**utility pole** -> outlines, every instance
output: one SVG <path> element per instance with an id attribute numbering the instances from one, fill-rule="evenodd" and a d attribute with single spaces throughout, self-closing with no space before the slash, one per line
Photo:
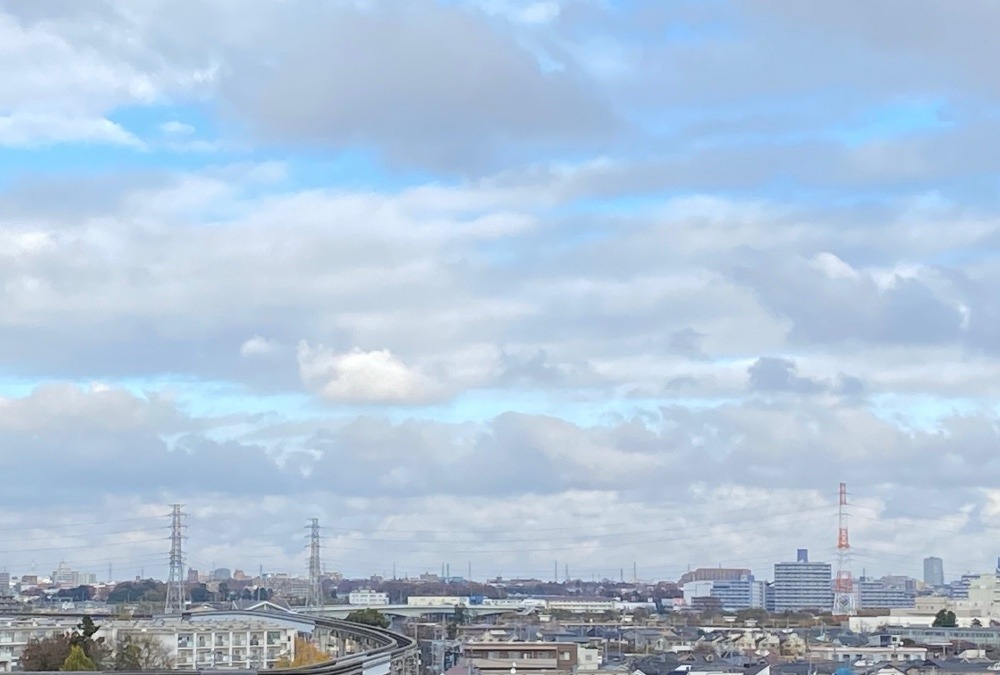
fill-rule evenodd
<path id="1" fill-rule="evenodd" d="M 321 570 L 322 568 L 320 554 L 320 531 L 319 520 L 316 518 L 312 518 L 309 525 L 310 535 L 309 580 L 309 596 L 307 600 L 307 606 L 316 607 L 323 605 L 323 597 L 321 583 Z"/>
<path id="2" fill-rule="evenodd" d="M 171 515 L 171 533 L 170 537 L 171 545 L 169 557 L 169 573 L 166 592 L 165 609 L 166 614 L 183 612 L 185 603 L 184 582 L 184 561 L 182 549 L 184 522 L 184 515 L 181 504 L 173 504 Z"/>

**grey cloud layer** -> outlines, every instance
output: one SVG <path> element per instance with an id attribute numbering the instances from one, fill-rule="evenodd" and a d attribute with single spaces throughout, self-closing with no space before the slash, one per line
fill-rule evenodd
<path id="1" fill-rule="evenodd" d="M 758 487 L 824 489 L 832 474 L 852 479 L 859 488 L 877 488 L 888 471 L 907 487 L 987 489 L 1000 478 L 1000 467 L 991 450 L 998 434 L 995 418 L 987 412 L 945 416 L 938 430 L 906 430 L 851 402 L 825 396 L 822 384 L 786 373 L 780 382 L 763 383 L 763 369 L 778 370 L 766 360 L 751 367 L 753 387 L 763 395 L 701 411 L 674 404 L 650 414 L 586 427 L 553 416 L 507 413 L 482 422 L 448 423 L 416 419 L 395 423 L 379 416 L 322 419 L 289 425 L 254 417 L 198 418 L 177 412 L 172 405 L 154 398 L 142 399 L 116 389 L 88 391 L 65 385 L 46 385 L 24 399 L 4 399 L 0 427 L 11 453 L 10 468 L 23 479 L 26 491 L 47 477 L 55 483 L 71 479 L 97 462 L 103 466 L 106 486 L 139 490 L 147 493 L 212 490 L 236 495 L 287 494 L 312 486 L 335 485 L 338 494 L 369 497 L 385 494 L 420 496 L 445 487 L 438 483 L 447 474 L 447 493 L 555 493 L 576 488 L 654 492 L 692 465 L 700 466 L 699 482 L 717 486 L 748 481 Z M 210 438 L 226 426 L 252 428 L 224 442 Z M 791 460 L 801 451 L 810 454 L 809 470 Z M 774 393 L 813 395 L 805 397 L 772 397 Z"/>
<path id="2" fill-rule="evenodd" d="M 754 399 L 704 412 L 673 406 L 643 420 L 639 418 L 586 428 L 551 417 L 508 413 L 482 424 L 451 424 L 413 420 L 395 424 L 373 416 L 272 430 L 265 426 L 232 443 L 212 442 L 203 433 L 231 420 L 190 419 L 157 400 L 143 400 L 116 390 L 83 391 L 54 385 L 23 399 L 4 401 L 0 431 L 19 504 L 19 519 L 53 508 L 41 485 L 58 486 L 62 502 L 88 512 L 95 520 L 160 514 L 173 499 L 185 501 L 191 514 L 192 562 L 202 565 L 220 559 L 293 566 L 301 560 L 299 529 L 306 517 L 320 514 L 327 526 L 331 564 L 360 572 L 386 554 L 419 571 L 434 568 L 441 559 L 471 560 L 492 570 L 543 570 L 554 556 L 580 569 L 597 570 L 637 557 L 661 574 L 677 576 L 690 561 L 716 562 L 724 549 L 729 561 L 762 569 L 800 544 L 813 546 L 819 556 L 832 549 L 834 510 L 830 476 L 847 479 L 857 499 L 854 541 L 874 569 L 900 569 L 877 551 L 917 553 L 925 546 L 949 546 L 958 535 L 973 561 L 990 559 L 1000 468 L 992 451 L 998 440 L 996 419 L 986 415 L 954 416 L 933 432 L 906 432 L 864 410 L 823 399 Z M 158 547 L 156 533 L 137 532 L 128 540 L 106 542 L 100 560 L 155 566 Z M 60 518 L 36 520 L 36 532 L 13 544 L 5 557 L 14 565 L 50 553 L 37 542 Z M 62 545 L 80 559 L 91 560 L 78 549 L 91 533 L 83 530 Z M 279 461 L 273 438 L 298 438 L 296 449 Z M 164 528 L 165 519 L 118 528 Z M 170 450 L 157 437 L 180 436 Z M 908 535 L 920 527 L 923 539 Z M 82 475 L 93 477 L 76 489 Z"/>
<path id="3" fill-rule="evenodd" d="M 597 144 L 608 137 L 616 123 L 609 108 L 568 71 L 543 73 L 535 57 L 513 40 L 507 31 L 472 13 L 424 1 L 405 5 L 384 3 L 369 11 L 320 9 L 291 14 L 272 34 L 279 37 L 262 52 L 266 60 L 273 51 L 283 55 L 273 64 L 242 61 L 222 84 L 222 92 L 264 137 L 306 143 L 324 142 L 334 148 L 371 143 L 383 148 L 391 159 L 436 169 L 488 165 L 493 157 L 514 154 L 524 144 L 551 144 L 554 148 Z"/>

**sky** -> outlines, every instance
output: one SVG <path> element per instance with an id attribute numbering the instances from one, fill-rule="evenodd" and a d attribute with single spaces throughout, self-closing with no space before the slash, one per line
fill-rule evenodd
<path id="1" fill-rule="evenodd" d="M 119 578 L 166 574 L 170 504 L 185 505 L 188 565 L 306 573 L 308 518 L 322 523 L 324 567 L 353 576 L 433 571 L 489 576 L 619 576 L 672 580 L 695 566 L 746 566 L 768 579 L 771 565 L 809 547 L 815 560 L 835 557 L 838 483 L 848 483 L 853 573 L 920 575 L 923 556 L 942 556 L 947 577 L 993 569 L 1000 554 L 1000 398 L 1000 94 L 997 2 L 728 0 L 311 0 L 167 2 L 0 0 L 0 566 L 16 574 L 69 566 Z"/>

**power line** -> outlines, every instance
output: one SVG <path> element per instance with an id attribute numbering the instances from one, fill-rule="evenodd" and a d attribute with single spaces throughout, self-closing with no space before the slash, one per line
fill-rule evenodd
<path id="1" fill-rule="evenodd" d="M 161 520 L 163 516 L 148 516 L 140 517 L 112 520 L 69 523 L 48 524 L 43 528 L 34 525 L 12 526 L 0 527 L 0 532 L 11 532 L 49 530 L 64 528 L 74 528 L 96 526 L 101 526 L 131 522 Z"/>
<path id="2" fill-rule="evenodd" d="M 102 531 L 98 533 L 94 533 L 93 536 L 104 537 L 119 535 L 164 531 L 169 528 L 166 526 L 160 526 L 162 527 L 111 531 Z M 61 535 L 55 535 L 51 534 L 43 536 L 26 538 L 22 537 L 17 537 L 17 542 L 49 541 Z M 87 534 L 68 534 L 63 536 L 67 538 L 82 538 Z"/>
<path id="3" fill-rule="evenodd" d="M 38 548 L 12 549 L 0 550 L 0 554 L 30 553 L 52 551 L 69 551 L 93 548 L 94 542 L 89 542 L 84 544 L 69 546 L 61 546 Z M 167 540 L 167 537 L 157 537 L 159 538 L 132 541 L 127 544 L 138 544 L 160 542 Z"/>

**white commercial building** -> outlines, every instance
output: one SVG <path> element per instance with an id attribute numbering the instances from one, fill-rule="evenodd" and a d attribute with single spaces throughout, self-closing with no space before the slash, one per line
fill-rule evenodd
<path id="1" fill-rule="evenodd" d="M 550 599 L 547 603 L 547 609 L 550 611 L 562 611 L 577 614 L 599 614 L 616 611 L 616 601 L 611 599 L 607 600 L 589 599 L 591 600 L 561 599 Z"/>
<path id="2" fill-rule="evenodd" d="M 692 605 L 694 598 L 699 597 L 711 597 L 714 585 L 714 581 L 692 581 L 683 585 L 682 590 L 684 603 L 689 606 Z"/>
<path id="3" fill-rule="evenodd" d="M 528 606 L 529 599 L 523 598 L 506 598 L 502 599 L 484 598 L 482 604 L 484 606 L 505 608 L 516 609 L 520 609 Z M 535 601 L 541 603 L 541 606 L 544 607 L 544 601 Z"/>
<path id="4" fill-rule="evenodd" d="M 359 589 L 350 593 L 348 597 L 349 604 L 353 605 L 369 607 L 378 606 L 384 606 L 389 604 L 389 597 L 387 593 L 374 591 L 369 589 Z"/>

